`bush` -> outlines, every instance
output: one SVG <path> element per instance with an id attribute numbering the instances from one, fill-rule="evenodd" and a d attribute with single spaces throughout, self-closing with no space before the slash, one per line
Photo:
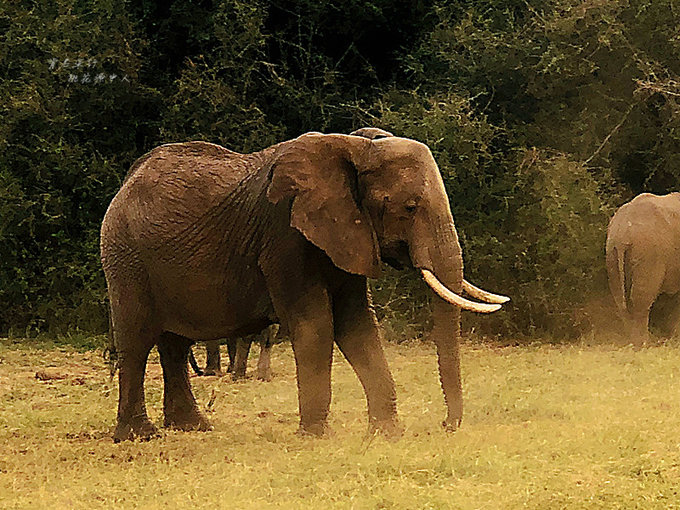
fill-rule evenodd
<path id="1" fill-rule="evenodd" d="M 481 116 L 475 114 L 467 100 L 455 94 L 428 99 L 415 95 L 392 92 L 381 103 L 392 105 L 379 113 L 379 123 L 396 134 L 419 139 L 430 146 L 444 178 L 464 253 L 466 278 L 490 290 L 510 295 L 513 300 L 500 312 L 487 316 L 464 314 L 465 327 L 487 335 L 529 336 L 549 332 L 557 336 L 576 336 L 588 327 L 583 304 L 606 291 L 604 268 L 604 242 L 611 209 L 601 197 L 601 185 L 584 165 L 558 153 L 535 150 L 524 151 L 510 142 L 503 131 L 493 127 Z M 381 316 L 392 317 L 401 329 L 423 323 L 428 293 L 412 283 L 404 287 L 405 278 L 390 273 L 376 288 L 375 298 L 378 310 L 396 308 L 390 313 L 383 311 Z M 408 306 L 393 296 L 397 287 L 407 289 Z"/>
<path id="2" fill-rule="evenodd" d="M 308 131 L 345 132 L 371 124 L 428 143 L 439 162 L 464 250 L 466 276 L 486 288 L 510 294 L 514 300 L 501 313 L 483 317 L 464 314 L 465 327 L 487 334 L 573 336 L 588 326 L 583 304 L 605 290 L 602 265 L 604 230 L 613 208 L 640 191 L 668 192 L 680 187 L 678 113 L 680 45 L 676 36 L 679 17 L 668 0 L 639 0 L 585 3 L 580 0 L 407 1 L 397 4 L 383 0 L 338 2 L 301 0 L 286 3 L 190 0 L 107 2 L 61 0 L 4 2 L 0 15 L 0 279 L 0 335 L 77 330 L 100 332 L 106 329 L 105 289 L 97 251 L 100 220 L 132 161 L 160 143 L 203 138 L 247 153 Z M 396 339 L 423 334 L 428 295 L 417 277 L 390 272 L 373 285 L 377 311 Z"/>
<path id="3" fill-rule="evenodd" d="M 156 95 L 136 81 L 140 45 L 124 12 L 98 3 L 78 8 L 71 2 L 62 0 L 54 3 L 25 7 L 19 2 L 7 3 L 0 17 L 0 26 L 6 27 L 0 40 L 0 96 L 11 98 L 2 104 L 2 122 L 0 142 L 0 180 L 2 184 L 0 214 L 0 334 L 26 335 L 41 330 L 56 332 L 80 328 L 101 332 L 107 325 L 104 289 L 98 254 L 98 236 L 101 219 L 129 164 L 140 150 L 139 143 L 150 129 L 149 114 L 154 111 Z"/>

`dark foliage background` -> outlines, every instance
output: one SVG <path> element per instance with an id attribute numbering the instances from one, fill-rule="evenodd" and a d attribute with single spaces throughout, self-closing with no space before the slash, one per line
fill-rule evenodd
<path id="1" fill-rule="evenodd" d="M 679 13 L 668 0 L 492 0 L 474 1 L 300 0 L 254 1 L 232 0 L 0 0 L 0 334 L 22 336 L 45 332 L 102 332 L 107 328 L 105 287 L 97 253 L 100 220 L 132 161 L 159 143 L 202 138 L 241 151 L 254 151 L 307 131 L 344 132 L 370 124 L 428 143 L 440 164 L 464 248 L 467 274 L 471 280 L 514 297 L 504 311 L 484 318 L 465 315 L 466 327 L 486 335 L 575 337 L 596 323 L 593 312 L 606 296 L 603 250 L 607 222 L 615 207 L 643 190 L 664 193 L 677 189 L 680 178 L 678 109 L 680 60 Z M 375 305 L 390 338 L 398 340 L 422 334 L 428 295 L 414 275 L 389 272 L 374 284 Z"/>

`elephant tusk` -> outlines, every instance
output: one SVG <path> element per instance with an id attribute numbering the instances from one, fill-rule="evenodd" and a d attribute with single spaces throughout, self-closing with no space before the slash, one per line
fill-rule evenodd
<path id="1" fill-rule="evenodd" d="M 471 296 L 482 301 L 489 303 L 502 304 L 511 300 L 508 296 L 495 294 L 484 290 L 477 287 L 465 280 L 464 279 L 462 283 L 463 287 L 463 290 Z"/>
<path id="2" fill-rule="evenodd" d="M 501 304 L 490 304 L 473 302 L 462 297 L 453 292 L 441 283 L 431 271 L 425 269 L 421 269 L 422 276 L 426 282 L 436 294 L 446 301 L 463 309 L 481 313 L 489 313 L 497 311 L 501 308 Z"/>

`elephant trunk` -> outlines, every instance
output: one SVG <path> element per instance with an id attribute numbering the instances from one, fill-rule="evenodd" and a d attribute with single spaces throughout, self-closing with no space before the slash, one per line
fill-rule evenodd
<path id="1" fill-rule="evenodd" d="M 437 292 L 440 298 L 435 297 L 433 303 L 433 325 L 431 333 L 431 337 L 436 345 L 440 380 L 447 409 L 447 416 L 443 424 L 448 428 L 455 430 L 461 424 L 463 408 L 459 345 L 460 341 L 460 305 L 454 306 Z M 457 295 L 461 293 L 463 278 L 462 254 L 455 229 L 452 224 L 450 229 L 441 229 L 437 234 L 438 245 L 431 253 L 432 272 L 440 283 L 453 295 L 463 299 Z"/>
<path id="2" fill-rule="evenodd" d="M 437 348 L 439 375 L 447 410 L 447 416 L 443 424 L 447 428 L 454 430 L 461 424 L 463 408 L 459 345 L 460 341 L 460 312 L 461 308 L 484 313 L 494 312 L 500 308 L 500 303 L 507 302 L 509 298 L 484 291 L 463 280 L 462 253 L 450 211 L 447 207 L 439 222 L 429 222 L 429 228 L 424 228 L 425 222 L 417 222 L 415 231 L 422 233 L 429 231 L 421 238 L 421 242 L 411 242 L 411 255 L 414 266 L 419 268 L 426 282 L 439 297 L 433 300 L 433 325 L 431 336 Z M 472 296 L 486 301 L 492 304 L 473 302 L 458 295 L 464 290 Z"/>

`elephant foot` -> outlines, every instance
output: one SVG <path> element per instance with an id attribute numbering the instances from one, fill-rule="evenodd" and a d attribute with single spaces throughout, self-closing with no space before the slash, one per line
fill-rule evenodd
<path id="1" fill-rule="evenodd" d="M 270 382 L 272 379 L 272 375 L 271 371 L 266 371 L 258 373 L 257 378 L 258 380 L 266 382 Z"/>
<path id="2" fill-rule="evenodd" d="M 398 419 L 394 418 L 379 420 L 375 419 L 369 420 L 368 436 L 379 434 L 390 440 L 396 440 L 403 436 L 404 428 L 401 424 Z"/>
<path id="3" fill-rule="evenodd" d="M 207 368 L 203 371 L 202 375 L 207 376 L 213 376 L 222 377 L 224 374 L 221 370 L 217 369 Z"/>
<path id="4" fill-rule="evenodd" d="M 181 414 L 179 413 L 165 414 L 164 427 L 187 431 L 207 431 L 212 430 L 212 426 L 206 417 L 196 409 L 195 410 Z"/>
<path id="5" fill-rule="evenodd" d="M 113 441 L 117 443 L 138 438 L 142 440 L 147 440 L 158 434 L 158 430 L 155 425 L 154 426 L 147 417 L 130 422 L 119 422 L 117 425 L 113 435 Z"/>
<path id="6" fill-rule="evenodd" d="M 455 432 L 460 426 L 462 421 L 462 417 L 452 418 L 449 415 L 442 423 L 442 425 L 447 432 Z"/>
<path id="7" fill-rule="evenodd" d="M 298 435 L 304 437 L 321 437 L 326 436 L 330 434 L 330 429 L 325 421 L 321 423 L 308 424 L 306 425 L 301 424 L 297 432 Z"/>
<path id="8" fill-rule="evenodd" d="M 643 336 L 634 337 L 630 343 L 630 344 L 634 350 L 641 350 L 651 345 L 651 338 L 648 334 Z"/>
<path id="9" fill-rule="evenodd" d="M 246 379 L 246 375 L 245 372 L 233 372 L 232 375 L 232 381 L 237 381 Z"/>

